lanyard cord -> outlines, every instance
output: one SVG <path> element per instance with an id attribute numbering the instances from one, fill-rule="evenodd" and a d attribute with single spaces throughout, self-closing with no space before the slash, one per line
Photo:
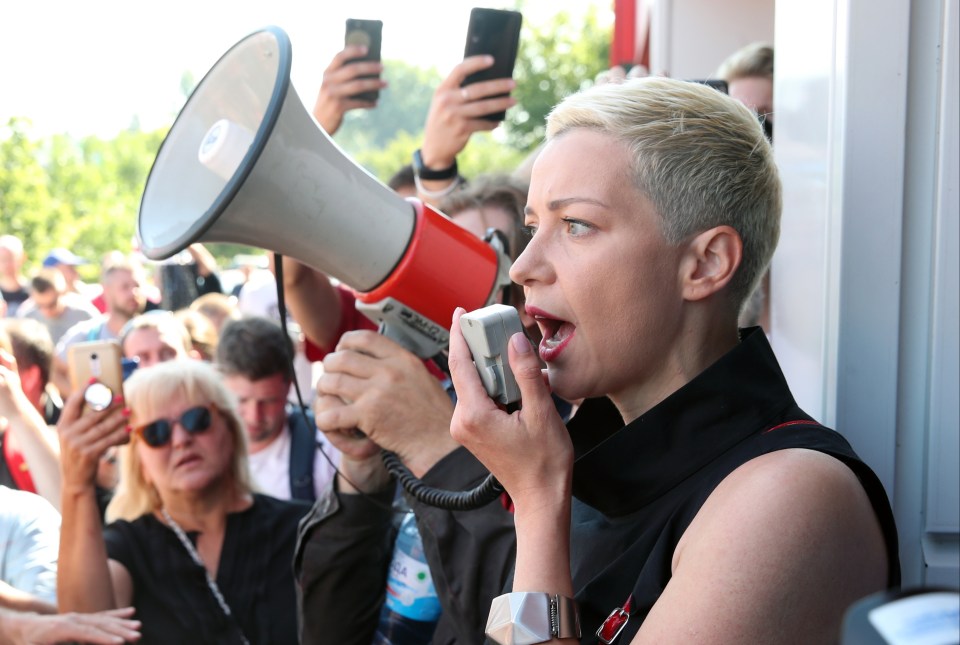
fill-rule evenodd
<path id="1" fill-rule="evenodd" d="M 242 631 L 238 622 L 234 618 L 230 609 L 208 569 L 206 568 L 194 546 L 178 523 L 174 521 L 164 507 L 161 512 L 165 520 L 189 554 L 194 562 L 203 569 L 208 586 L 217 601 L 223 612 L 227 617 L 233 619 L 237 626 L 242 642 L 246 645 L 250 645 Z"/>

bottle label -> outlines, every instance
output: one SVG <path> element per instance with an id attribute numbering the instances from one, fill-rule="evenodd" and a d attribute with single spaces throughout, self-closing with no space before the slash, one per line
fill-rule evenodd
<path id="1" fill-rule="evenodd" d="M 420 621 L 436 621 L 441 613 L 441 606 L 434 587 L 428 566 L 397 549 L 392 560 L 386 593 L 386 604 L 391 610 L 408 618 Z"/>

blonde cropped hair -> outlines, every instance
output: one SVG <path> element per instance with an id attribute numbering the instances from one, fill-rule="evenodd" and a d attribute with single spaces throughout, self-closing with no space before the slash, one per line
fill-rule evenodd
<path id="1" fill-rule="evenodd" d="M 740 102 L 703 84 L 658 77 L 630 79 L 622 83 L 598 85 L 565 99 L 547 116 L 547 140 L 555 138 L 572 129 L 585 128 L 612 136 L 626 145 L 633 160 L 632 173 L 635 187 L 651 200 L 660 218 L 662 234 L 668 243 L 676 245 L 704 231 L 725 224 L 737 230 L 743 242 L 743 259 L 730 284 L 731 304 L 740 309 L 766 270 L 780 236 L 781 187 L 771 148 L 755 115 Z"/>
<path id="2" fill-rule="evenodd" d="M 221 374 L 210 363 L 189 359 L 177 359 L 156 364 L 148 368 L 135 371 L 124 384 L 125 405 L 131 410 L 130 424 L 135 427 L 166 415 L 171 400 L 179 398 L 197 405 L 212 405 L 217 408 L 232 437 L 234 446 L 229 475 L 230 480 L 240 493 L 253 492 L 252 478 L 249 471 L 246 433 L 233 395 L 223 384 Z M 136 445 L 140 439 L 133 437 L 131 442 L 119 449 L 121 474 L 116 493 L 106 510 L 106 520 L 110 522 L 119 519 L 131 521 L 145 514 L 159 510 L 163 505 L 157 489 L 145 479 Z"/>

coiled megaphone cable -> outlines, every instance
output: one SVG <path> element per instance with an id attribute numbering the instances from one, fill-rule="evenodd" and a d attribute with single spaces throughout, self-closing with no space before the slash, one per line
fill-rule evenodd
<path id="1" fill-rule="evenodd" d="M 408 470 L 396 454 L 389 451 L 383 450 L 381 454 L 383 462 L 387 469 L 398 481 L 407 493 L 422 503 L 441 509 L 455 511 L 474 510 L 482 507 L 497 499 L 505 491 L 493 475 L 489 474 L 483 482 L 472 490 L 464 491 L 452 491 L 433 488 L 425 484 Z"/>

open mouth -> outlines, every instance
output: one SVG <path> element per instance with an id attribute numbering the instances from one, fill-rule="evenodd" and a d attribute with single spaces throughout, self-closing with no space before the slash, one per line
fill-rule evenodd
<path id="1" fill-rule="evenodd" d="M 540 348 L 541 358 L 548 361 L 554 359 L 572 337 L 576 328 L 574 324 L 566 321 L 548 316 L 544 312 L 538 311 L 533 315 L 542 333 Z"/>
<path id="2" fill-rule="evenodd" d="M 573 324 L 564 321 L 553 319 L 537 319 L 541 324 L 541 328 L 543 332 L 543 344 L 549 348 L 554 348 L 558 347 L 572 335 L 575 328 Z"/>

